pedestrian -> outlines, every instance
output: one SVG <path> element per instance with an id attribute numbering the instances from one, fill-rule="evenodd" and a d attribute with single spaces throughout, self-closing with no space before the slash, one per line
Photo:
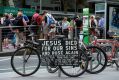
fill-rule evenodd
<path id="1" fill-rule="evenodd" d="M 76 25 L 75 18 L 74 18 L 70 21 L 70 25 L 69 36 L 72 40 L 75 35 L 75 29 Z"/>
<path id="2" fill-rule="evenodd" d="M 31 24 L 33 25 L 37 25 L 37 19 L 39 16 L 39 10 L 36 10 L 32 17 Z"/>
<path id="3" fill-rule="evenodd" d="M 13 22 L 15 19 L 12 13 L 11 14 L 10 12 L 9 17 L 11 24 L 11 26 L 13 26 Z"/>
<path id="4" fill-rule="evenodd" d="M 21 12 L 22 14 L 22 16 L 28 25 L 29 22 L 29 19 L 27 15 L 23 13 L 23 10 L 22 9 L 18 9 L 18 13 Z"/>
<path id="5" fill-rule="evenodd" d="M 5 16 L 9 14 L 8 13 L 4 13 L 3 16 L 2 18 L 1 16 L 1 21 L 0 19 L 2 26 L 5 19 Z"/>
<path id="6" fill-rule="evenodd" d="M 8 35 L 7 37 L 9 30 L 6 28 L 4 29 L 3 30 L 4 34 L 3 32 L 4 37 L 3 42 L 4 48 L 10 48 L 8 46 L 9 42 Z M 4 17 L 5 17 L 3 21 L 3 26 L 7 27 L 8 25 L 8 27 L 11 26 L 10 19 L 9 18 L 9 14 L 5 14 Z"/>
<path id="7" fill-rule="evenodd" d="M 55 34 L 56 30 L 56 26 L 55 25 L 56 21 L 52 15 L 53 14 L 51 14 L 46 11 L 44 11 L 43 14 L 44 20 L 44 24 L 43 29 L 44 39 L 48 39 L 48 36 L 52 38 Z"/>
<path id="8" fill-rule="evenodd" d="M 91 35 L 96 36 L 98 36 L 96 34 L 96 30 L 98 25 L 97 24 L 97 20 L 96 20 L 94 15 L 91 15 L 89 22 L 90 32 Z"/>
<path id="9" fill-rule="evenodd" d="M 79 35 L 83 28 L 83 24 L 82 19 L 78 16 L 74 16 L 74 17 L 71 21 L 70 23 L 73 27 L 73 37 L 78 38 L 79 38 Z"/>
<path id="10" fill-rule="evenodd" d="M 13 31 L 15 32 L 16 38 L 16 43 L 15 44 L 18 49 L 20 46 L 20 40 L 26 41 L 25 40 L 25 36 L 22 35 L 25 35 L 23 33 L 23 29 L 26 25 L 27 27 L 27 24 L 24 18 L 23 17 L 23 13 L 22 12 L 18 12 L 17 15 L 17 16 L 13 22 L 14 25 L 17 26 L 22 26 L 20 27 L 13 28 L 14 30 Z M 20 36 L 21 34 L 22 36 Z"/>
<path id="11" fill-rule="evenodd" d="M 68 28 L 70 25 L 69 21 L 67 21 L 67 17 L 64 17 L 62 21 L 62 34 L 65 35 L 66 38 L 68 38 L 68 34 L 69 32 Z"/>
<path id="12" fill-rule="evenodd" d="M 31 33 L 32 32 L 34 35 L 34 33 L 38 35 L 38 36 L 42 34 L 40 34 L 42 31 L 42 24 L 43 18 L 42 14 L 39 14 L 39 10 L 35 10 L 37 11 L 33 14 L 32 19 L 31 21 L 33 21 L 30 23 L 36 27 L 36 30 L 34 32 L 32 28 L 35 28 L 33 27 L 29 27 Z M 31 35 L 32 35 L 33 34 L 31 34 Z"/>
<path id="13" fill-rule="evenodd" d="M 100 33 L 100 37 L 102 40 L 104 33 L 104 17 L 101 17 L 99 20 L 98 24 Z"/>
<path id="14" fill-rule="evenodd" d="M 80 36 L 78 35 L 82 32 L 83 28 L 83 23 L 81 17 L 77 16 L 75 19 L 77 32 L 78 37 Z"/>

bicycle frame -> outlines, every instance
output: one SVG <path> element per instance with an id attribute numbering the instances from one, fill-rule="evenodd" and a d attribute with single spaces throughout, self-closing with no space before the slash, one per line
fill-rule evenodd
<path id="1" fill-rule="evenodd" d="M 107 46 L 107 42 L 108 44 L 112 44 L 108 46 L 111 46 L 112 47 L 111 52 L 109 54 L 107 54 L 107 59 L 108 59 L 108 61 L 112 61 L 116 53 L 116 48 L 118 48 L 119 47 L 119 41 L 112 39 L 110 41 L 109 39 L 97 39 L 92 42 L 93 45 L 95 46 L 99 46 L 100 48 L 101 46 Z M 104 43 L 106 43 L 106 45 L 103 45 Z M 103 43 L 103 44 L 102 44 Z"/>

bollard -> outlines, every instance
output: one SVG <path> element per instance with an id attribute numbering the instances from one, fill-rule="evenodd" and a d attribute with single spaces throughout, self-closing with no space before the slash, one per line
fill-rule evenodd
<path id="1" fill-rule="evenodd" d="M 2 52 L 2 29 L 0 27 L 0 52 Z"/>
<path id="2" fill-rule="evenodd" d="M 61 77 L 61 71 L 62 70 L 58 69 L 58 77 Z"/>

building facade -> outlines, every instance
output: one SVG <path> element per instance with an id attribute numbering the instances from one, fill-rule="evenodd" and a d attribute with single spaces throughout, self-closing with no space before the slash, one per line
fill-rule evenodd
<path id="1" fill-rule="evenodd" d="M 91 4 L 90 6 L 87 2 L 87 0 L 0 0 L 0 6 L 5 6 L 19 8 L 25 8 L 32 9 L 36 10 L 34 9 L 39 9 L 42 14 L 43 9 L 44 10 L 47 10 L 53 14 L 54 15 L 59 17 L 66 16 L 73 16 L 77 14 L 78 13 L 82 13 L 83 8 L 86 7 L 91 7 L 91 10 L 92 8 L 94 13 L 94 7 L 92 3 L 89 4 Z"/>

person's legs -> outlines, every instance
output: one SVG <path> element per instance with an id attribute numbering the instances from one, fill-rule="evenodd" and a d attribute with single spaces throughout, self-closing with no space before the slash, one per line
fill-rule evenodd
<path id="1" fill-rule="evenodd" d="M 48 35 L 49 31 L 48 25 L 44 26 L 43 25 L 43 29 L 44 39 L 48 39 Z"/>
<path id="2" fill-rule="evenodd" d="M 67 39 L 68 37 L 68 29 L 64 29 L 63 32 L 63 33 L 66 37 Z"/>
<path id="3" fill-rule="evenodd" d="M 56 26 L 55 28 L 54 26 L 53 31 L 52 37 L 54 38 L 56 34 Z"/>
<path id="4" fill-rule="evenodd" d="M 8 38 L 6 38 L 3 40 L 3 44 L 5 48 L 8 48 L 8 42 L 9 44 Z"/>
<path id="5" fill-rule="evenodd" d="M 20 36 L 19 35 L 20 33 L 18 29 L 16 29 L 15 32 L 16 40 L 15 45 L 16 47 L 20 47 Z"/>
<path id="6" fill-rule="evenodd" d="M 103 34 L 103 28 L 101 28 L 100 31 L 100 37 L 102 40 Z"/>

